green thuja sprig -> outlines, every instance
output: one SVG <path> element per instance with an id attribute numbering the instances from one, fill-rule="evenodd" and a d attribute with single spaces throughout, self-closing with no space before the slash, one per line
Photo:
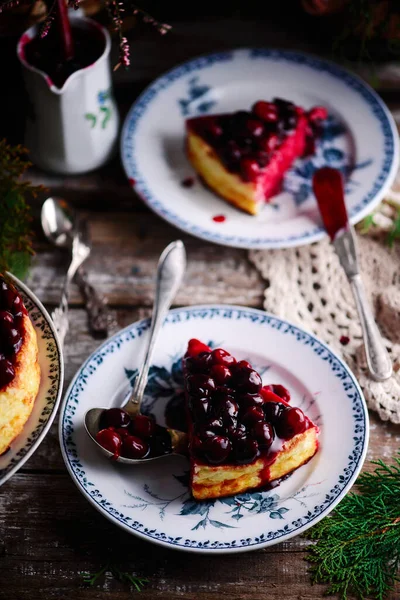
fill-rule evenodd
<path id="1" fill-rule="evenodd" d="M 310 530 L 306 535 L 310 539 L 319 541 L 310 548 L 306 559 L 312 563 L 311 572 L 313 582 L 330 584 L 325 594 L 337 594 L 344 600 L 351 594 L 360 599 L 373 598 L 377 600 L 383 600 L 394 587 L 399 578 L 400 558 L 400 451 L 394 465 L 389 466 L 380 460 L 372 462 L 378 466 L 373 473 L 362 473 L 357 482 L 358 493 L 351 493 L 343 500 L 333 513 Z"/>
<path id="2" fill-rule="evenodd" d="M 30 259 L 33 253 L 32 244 L 31 215 L 27 198 L 36 196 L 43 188 L 39 186 L 33 186 L 28 182 L 21 179 L 30 164 L 25 158 L 27 150 L 21 146 L 9 146 L 4 138 L 0 143 L 0 272 L 10 271 L 20 278 L 25 275 L 30 263 Z"/>
<path id="3" fill-rule="evenodd" d="M 109 572 L 117 581 L 133 586 L 139 593 L 143 587 L 149 582 L 148 579 L 143 578 L 125 571 L 122 571 L 114 562 L 109 561 L 104 565 L 102 566 L 100 570 L 94 573 L 83 573 L 83 579 L 84 583 L 89 586 L 93 586 L 98 583 L 102 576 Z"/>

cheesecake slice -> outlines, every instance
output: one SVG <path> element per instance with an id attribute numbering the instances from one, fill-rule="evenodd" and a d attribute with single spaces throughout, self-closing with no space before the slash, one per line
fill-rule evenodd
<path id="1" fill-rule="evenodd" d="M 311 459 L 318 450 L 318 427 L 298 408 L 291 405 L 289 391 L 279 384 L 263 386 L 260 376 L 247 361 L 237 361 L 231 354 L 220 348 L 212 350 L 197 339 L 191 339 L 183 361 L 191 470 L 191 488 L 194 498 L 200 500 L 227 496 L 268 486 L 273 482 L 278 482 Z"/>
<path id="2" fill-rule="evenodd" d="M 186 121 L 186 147 L 188 158 L 196 171 L 207 185 L 220 196 L 235 206 L 252 215 L 257 215 L 263 205 L 280 191 L 283 178 L 286 172 L 297 158 L 314 153 L 315 147 L 315 140 L 318 136 L 322 122 L 327 118 L 327 110 L 322 107 L 315 107 L 307 112 L 301 107 L 286 100 L 276 98 L 273 102 L 259 101 L 254 104 L 250 112 L 242 111 L 191 118 Z"/>
<path id="3" fill-rule="evenodd" d="M 6 278 L 0 274 L 0 456 L 6 452 L 16 437 L 20 434 L 29 418 L 40 386 L 40 368 L 38 360 L 38 347 L 36 333 L 22 299 L 14 285 Z"/>

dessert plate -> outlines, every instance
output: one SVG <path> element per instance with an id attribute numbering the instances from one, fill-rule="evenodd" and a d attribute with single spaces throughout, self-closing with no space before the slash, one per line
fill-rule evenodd
<path id="1" fill-rule="evenodd" d="M 40 388 L 34 404 L 33 410 L 20 435 L 14 440 L 9 450 L 0 457 L 0 486 L 22 467 L 44 439 L 56 415 L 62 391 L 64 372 L 61 348 L 50 316 L 40 301 L 24 284 L 11 274 L 7 273 L 21 295 L 36 332 L 37 336 L 41 374 Z"/>
<path id="2" fill-rule="evenodd" d="M 124 168 L 133 188 L 154 212 L 177 227 L 193 235 L 222 245 L 247 248 L 282 248 L 315 242 L 325 235 L 311 187 L 312 175 L 315 169 L 327 164 L 343 171 L 347 180 L 346 199 L 351 222 L 357 223 L 378 204 L 394 179 L 398 162 L 398 134 L 390 113 L 378 95 L 360 79 L 337 65 L 312 56 L 295 52 L 265 49 L 239 49 L 194 59 L 166 73 L 147 88 L 131 108 L 124 124 L 121 141 L 121 151 Z M 323 130 L 316 155 L 296 162 L 285 178 L 282 192 L 263 208 L 258 216 L 250 216 L 227 204 L 200 182 L 185 155 L 185 119 L 194 116 L 249 108 L 256 100 L 282 97 L 306 108 L 317 105 L 326 106 L 330 116 Z"/>
<path id="3" fill-rule="evenodd" d="M 183 550 L 207 553 L 223 553 L 245 551 L 275 544 L 303 532 L 329 513 L 351 487 L 363 464 L 368 444 L 368 416 L 364 399 L 355 379 L 347 367 L 328 347 L 311 335 L 285 321 L 259 310 L 224 305 L 220 306 L 198 306 L 170 311 L 159 337 L 143 405 L 144 410 L 155 415 L 159 423 L 164 424 L 166 415 L 178 417 L 182 387 L 181 359 L 190 338 L 195 337 L 224 348 L 239 358 L 248 359 L 263 377 L 264 383 L 280 382 L 292 392 L 293 405 L 301 407 L 320 428 L 320 449 L 313 459 L 274 489 L 198 502 L 191 497 L 188 488 L 189 462 L 182 456 L 171 456 L 155 462 L 132 467 L 105 459 L 88 437 L 83 426 L 84 413 L 92 407 L 117 405 L 135 374 L 143 347 L 142 337 L 148 333 L 149 321 L 144 320 L 133 324 L 106 341 L 81 367 L 67 391 L 61 410 L 59 435 L 64 460 L 75 484 L 92 505 L 114 523 L 131 533 L 162 545 Z M 121 392 L 113 403 L 116 390 Z"/>

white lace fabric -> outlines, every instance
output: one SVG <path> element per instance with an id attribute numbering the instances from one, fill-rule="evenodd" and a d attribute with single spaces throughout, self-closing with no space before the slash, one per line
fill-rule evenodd
<path id="1" fill-rule="evenodd" d="M 400 242 L 396 242 L 391 249 L 381 235 L 358 236 L 358 251 L 363 282 L 375 313 L 375 317 L 393 361 L 394 373 L 390 379 L 382 383 L 376 382 L 370 378 L 366 364 L 360 324 L 351 289 L 334 249 L 328 240 L 297 248 L 281 250 L 251 250 L 248 255 L 266 283 L 264 306 L 267 311 L 286 319 L 313 333 L 326 343 L 344 359 L 353 371 L 363 391 L 369 408 L 377 412 L 382 419 L 400 423 Z"/>

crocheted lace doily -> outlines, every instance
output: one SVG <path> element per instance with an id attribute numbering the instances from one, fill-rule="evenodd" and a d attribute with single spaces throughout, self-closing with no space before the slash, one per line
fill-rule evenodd
<path id="1" fill-rule="evenodd" d="M 369 377 L 364 354 L 361 329 L 351 289 L 332 245 L 325 240 L 315 244 L 292 249 L 268 251 L 262 250 L 250 251 L 249 256 L 266 283 L 264 306 L 267 311 L 296 323 L 328 343 L 350 365 L 362 388 L 369 408 L 377 411 L 382 419 L 400 423 L 400 249 L 398 241 L 391 250 L 381 237 L 358 235 L 358 246 L 361 271 L 366 290 L 375 312 L 376 319 L 393 360 L 394 374 L 390 379 L 382 383 L 375 382 Z"/>

